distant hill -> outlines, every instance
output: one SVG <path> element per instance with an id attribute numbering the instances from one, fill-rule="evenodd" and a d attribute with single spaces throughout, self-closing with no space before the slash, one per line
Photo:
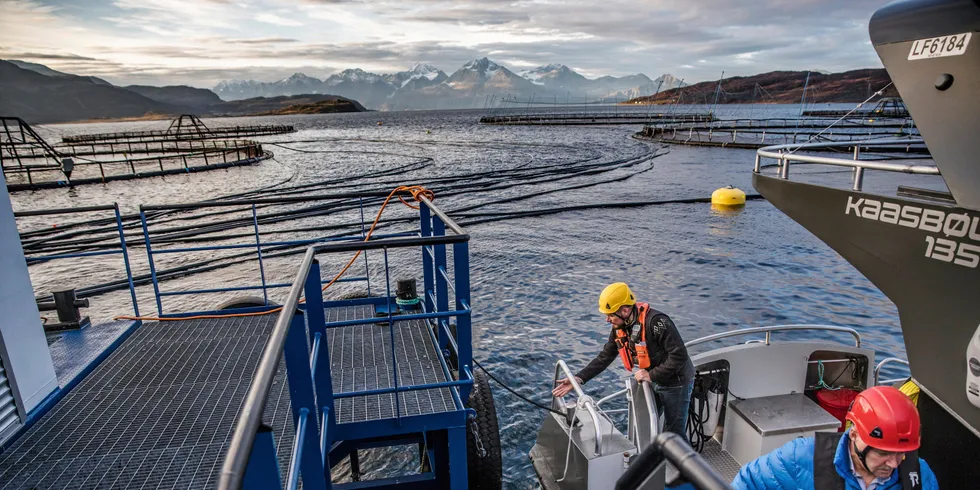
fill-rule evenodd
<path id="1" fill-rule="evenodd" d="M 48 123 L 100 118 L 138 117 L 150 112 L 178 114 L 192 111 L 188 108 L 156 101 L 132 91 L 109 84 L 98 83 L 91 78 L 70 75 L 46 76 L 34 70 L 24 69 L 11 62 L 0 61 L 0 114 L 7 116 L 18 116 L 31 123 Z"/>
<path id="2" fill-rule="evenodd" d="M 357 107 L 354 102 L 346 99 L 337 99 L 333 100 L 324 100 L 316 102 L 290 105 L 286 107 L 261 113 L 253 114 L 258 116 L 265 115 L 288 115 L 311 114 L 339 113 L 346 112 L 359 112 L 362 110 Z"/>
<path id="3" fill-rule="evenodd" d="M 160 87 L 136 85 L 124 86 L 123 88 L 137 93 L 152 100 L 165 103 L 188 107 L 199 108 L 206 108 L 215 104 L 223 102 L 215 93 L 209 90 L 190 87 L 188 86 L 170 86 Z"/>
<path id="4" fill-rule="evenodd" d="M 165 118 L 169 115 L 187 114 L 208 115 L 247 115 L 280 111 L 294 105 L 313 105 L 309 107 L 293 108 L 291 114 L 360 111 L 366 110 L 361 104 L 348 98 L 325 94 L 249 99 L 230 102 L 222 101 L 213 91 L 185 86 L 169 86 L 165 87 L 137 86 L 117 87 L 99 78 L 78 76 L 60 72 L 39 64 L 0 60 L 0 115 L 20 117 L 30 123 L 47 123 L 109 119 Z"/>
<path id="5" fill-rule="evenodd" d="M 270 97 L 259 97 L 241 100 L 222 102 L 209 107 L 213 115 L 260 115 L 283 114 L 309 114 L 333 112 L 354 112 L 367 110 L 359 102 L 338 96 L 310 94 L 306 95 Z"/>
<path id="6" fill-rule="evenodd" d="M 811 72 L 808 84 L 806 83 L 807 71 L 776 71 L 752 76 L 727 78 L 722 81 L 717 103 L 797 103 L 801 101 L 805 83 L 807 87 L 807 102 L 840 103 L 862 102 L 891 81 L 885 69 L 864 69 L 838 73 L 827 73 Z M 683 104 L 709 104 L 713 102 L 718 85 L 718 81 L 708 81 L 677 89 L 667 90 L 655 95 L 633 98 L 624 104 L 670 104 L 675 102 Z M 890 86 L 882 96 L 899 96 L 894 86 Z"/>
<path id="7" fill-rule="evenodd" d="M 82 76 L 70 74 L 54 70 L 44 65 L 35 63 L 26 62 L 18 60 L 5 60 L 23 69 L 33 71 L 42 75 L 56 77 L 70 77 L 86 79 L 100 85 L 112 86 L 112 84 L 100 78 L 89 76 Z"/>

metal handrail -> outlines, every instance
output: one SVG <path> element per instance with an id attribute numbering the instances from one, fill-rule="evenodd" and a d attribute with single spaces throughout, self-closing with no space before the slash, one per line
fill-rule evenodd
<path id="1" fill-rule="evenodd" d="M 925 144 L 921 138 L 906 138 L 902 139 L 872 139 L 860 141 L 817 143 L 788 144 L 769 146 L 757 150 L 753 173 L 760 174 L 762 167 L 761 161 L 763 157 L 777 160 L 780 168 L 779 177 L 785 180 L 789 179 L 790 162 L 810 163 L 847 167 L 853 169 L 853 182 L 852 189 L 857 192 L 862 190 L 865 170 L 876 170 L 924 175 L 941 175 L 939 168 L 935 166 L 902 164 L 879 160 L 874 161 L 860 160 L 861 148 L 872 146 Z M 853 157 L 848 159 L 796 154 L 796 150 L 818 149 L 835 147 L 853 148 Z"/>
<path id="2" fill-rule="evenodd" d="M 468 240 L 469 236 L 464 232 L 454 236 L 436 236 L 424 238 L 394 239 L 361 242 L 357 244 L 325 244 L 315 245 L 307 248 L 288 294 L 266 343 L 239 414 L 219 477 L 218 488 L 227 489 L 241 488 L 264 409 L 280 360 L 283 356 L 287 336 L 293 317 L 298 309 L 300 297 L 304 290 L 316 254 L 325 251 L 333 252 L 419 245 L 455 243 Z M 446 225 L 455 232 L 462 232 L 461 228 L 450 220 Z M 590 411 L 598 428 L 598 418 L 590 404 Z M 438 210 L 426 198 L 425 202 L 433 212 Z"/>
<path id="3" fill-rule="evenodd" d="M 650 444 L 653 444 L 654 440 L 659 434 L 659 411 L 653 394 L 652 383 L 650 382 L 643 381 L 639 382 L 640 388 L 646 400 L 649 411 L 651 428 L 651 437 Z"/>
<path id="4" fill-rule="evenodd" d="M 770 346 L 771 340 L 771 333 L 777 331 L 793 331 L 812 330 L 842 332 L 851 334 L 855 340 L 855 347 L 861 347 L 861 337 L 858 331 L 852 328 L 827 325 L 818 325 L 795 324 L 791 325 L 781 325 L 765 327 L 749 327 L 710 335 L 690 341 L 684 344 L 687 348 L 710 341 L 731 337 L 755 333 L 766 333 L 765 344 Z"/>
<path id="5" fill-rule="evenodd" d="M 902 365 L 908 366 L 910 365 L 908 361 L 904 359 L 895 357 L 889 357 L 884 359 L 877 364 L 874 369 L 873 378 L 873 382 L 874 386 L 879 385 L 880 372 L 885 365 L 895 363 L 904 364 Z M 885 380 L 891 382 L 898 381 L 899 379 L 893 380 Z"/>
<path id="6" fill-rule="evenodd" d="M 557 360 L 555 374 L 553 385 L 557 382 L 559 371 L 564 372 L 566 379 L 568 379 L 578 397 L 576 408 L 577 409 L 584 405 L 590 416 L 595 427 L 596 440 L 595 441 L 595 451 L 596 455 L 601 455 L 602 440 L 601 427 L 598 413 L 595 407 L 595 403 L 592 398 L 585 394 L 575 377 L 571 372 L 566 363 L 562 360 Z M 553 402 L 555 397 L 553 396 Z"/>
<path id="7" fill-rule="evenodd" d="M 758 163 L 759 157 L 772 158 L 784 163 L 789 162 L 797 162 L 812 163 L 895 172 L 931 175 L 941 175 L 937 166 L 900 164 L 884 161 L 873 161 L 804 155 L 789 152 L 785 150 L 794 150 L 837 147 L 844 146 L 849 147 L 857 145 L 862 146 L 877 146 L 903 144 L 919 144 L 924 142 L 920 139 L 883 139 L 879 140 L 873 140 L 821 143 L 787 144 L 769 146 L 757 150 L 757 164 L 756 173 L 760 170 Z"/>
<path id="8" fill-rule="evenodd" d="M 308 248 L 285 301 L 267 342 L 242 406 L 219 478 L 218 488 L 240 488 L 243 482 L 245 471 L 254 441 L 261 422 L 262 413 L 285 346 L 285 341 L 294 313 L 297 308 L 315 255 L 319 247 L 315 246 Z"/>

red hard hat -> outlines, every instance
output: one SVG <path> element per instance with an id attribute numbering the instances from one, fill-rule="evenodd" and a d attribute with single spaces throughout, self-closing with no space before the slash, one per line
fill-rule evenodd
<path id="1" fill-rule="evenodd" d="M 911 400 L 898 389 L 888 386 L 878 386 L 859 392 L 846 416 L 846 420 L 854 424 L 853 428 L 865 443 L 876 449 L 892 452 L 906 452 L 918 449 L 920 445 L 920 419 L 917 409 Z"/>

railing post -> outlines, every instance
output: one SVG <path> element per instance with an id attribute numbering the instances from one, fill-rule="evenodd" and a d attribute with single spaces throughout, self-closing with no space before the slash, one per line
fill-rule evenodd
<path id="1" fill-rule="evenodd" d="M 362 254 L 364 260 L 365 274 L 367 289 L 367 293 L 370 298 L 371 295 L 371 287 L 368 258 L 368 251 L 363 249 Z M 365 225 L 363 201 L 362 197 L 358 197 L 361 225 L 361 234 L 362 238 L 366 237 L 366 233 L 367 231 Z"/>
<path id="2" fill-rule="evenodd" d="M 861 191 L 863 186 L 863 181 L 864 169 L 860 167 L 854 167 L 854 179 L 852 189 L 855 191 Z M 853 158 L 856 162 L 860 160 L 860 143 L 857 143 L 854 148 Z"/>
<path id="3" fill-rule="evenodd" d="M 444 312 L 448 311 L 448 285 L 446 279 L 439 271 L 446 270 L 447 262 L 446 246 L 443 244 L 434 245 L 435 264 L 434 277 L 435 281 L 436 303 L 434 311 L 440 312 Z M 439 216 L 433 216 L 433 235 L 441 237 L 445 235 L 445 224 Z M 439 336 L 440 350 L 444 350 L 448 345 L 448 338 L 444 338 L 443 329 L 439 328 Z M 438 322 L 443 322 L 447 319 L 439 319 Z"/>
<path id="4" fill-rule="evenodd" d="M 138 305 L 128 252 L 123 226 L 118 204 L 114 202 L 113 204 L 118 233 L 119 235 L 121 249 L 125 266 L 129 288 L 133 305 L 134 316 L 139 317 L 140 315 Z"/>
<path id="5" fill-rule="evenodd" d="M 785 156 L 783 154 L 782 150 L 780 150 L 780 158 L 781 166 L 780 177 L 783 179 L 789 179 L 789 159 Z"/>
<path id="6" fill-rule="evenodd" d="M 145 213 L 141 205 L 140 210 L 140 217 L 142 228 L 144 233 L 145 247 L 149 266 L 151 274 L 151 278 L 154 290 L 157 307 L 157 311 L 158 315 L 162 315 L 162 303 L 159 286 L 154 263 L 151 245 L 151 241 L 149 236 Z"/>
<path id="7" fill-rule="evenodd" d="M 434 255 L 434 247 L 430 245 L 424 245 L 422 249 L 423 279 L 423 302 L 425 306 L 425 311 L 432 312 L 435 306 L 431 301 L 430 294 L 434 294 L 434 280 L 433 259 L 428 252 L 432 251 Z M 427 204 L 422 202 L 419 209 L 420 219 L 420 232 L 421 238 L 426 238 L 431 237 L 431 217 L 430 210 Z"/>
<path id="8" fill-rule="evenodd" d="M 460 311 L 470 309 L 470 287 L 468 249 L 468 242 L 453 244 L 453 254 L 454 262 L 453 271 L 455 286 L 455 310 Z M 456 315 L 456 342 L 458 350 L 457 357 L 458 370 L 462 379 L 465 372 L 472 369 L 472 349 L 471 312 Z M 467 386 L 460 386 L 460 396 L 462 400 L 468 400 L 471 387 Z"/>
<path id="9" fill-rule="evenodd" d="M 257 215 L 256 206 L 253 202 L 251 206 L 255 236 L 255 240 L 259 265 L 264 301 L 265 304 L 268 305 L 267 285 L 264 272 L 264 264 L 261 246 L 260 235 L 257 220 Z"/>
<path id="10" fill-rule="evenodd" d="M 322 430 L 332 433 L 336 420 L 334 406 L 329 350 L 327 339 L 320 270 L 318 260 L 313 259 L 306 281 L 304 294 L 306 301 L 306 316 L 310 339 L 310 345 L 315 349 L 311 354 L 312 359 L 311 366 L 319 418 L 326 420 L 327 424 Z"/>
<path id="11" fill-rule="evenodd" d="M 249 457 L 242 484 L 242 490 L 263 490 L 271 488 L 282 488 L 281 475 L 276 452 L 273 432 L 271 428 L 263 424 L 258 429 Z"/>
<path id="12" fill-rule="evenodd" d="M 326 490 L 329 480 L 324 477 L 324 467 L 319 438 L 320 431 L 315 399 L 312 374 L 310 369 L 303 313 L 296 309 L 293 315 L 286 337 L 284 352 L 294 425 L 297 429 L 297 439 L 299 435 L 300 418 L 305 418 L 306 429 L 301 440 L 296 440 L 301 460 L 299 466 L 303 481 L 304 489 Z"/>
<path id="13" fill-rule="evenodd" d="M 385 273 L 386 295 L 386 308 L 390 339 L 393 376 L 393 383 L 395 403 L 395 416 L 396 422 L 400 427 L 401 423 L 400 400 L 398 391 L 399 385 L 399 372 L 396 351 L 396 344 L 394 332 L 390 283 L 388 250 L 386 246 L 383 250 L 384 256 Z"/>

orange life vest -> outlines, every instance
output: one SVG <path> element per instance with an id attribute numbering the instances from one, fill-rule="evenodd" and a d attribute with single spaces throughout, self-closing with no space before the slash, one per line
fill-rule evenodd
<path id="1" fill-rule="evenodd" d="M 649 304 L 645 303 L 637 302 L 635 306 L 638 311 L 638 323 L 640 330 L 640 342 L 634 342 L 626 331 L 620 328 L 615 328 L 616 336 L 616 342 L 619 348 L 620 356 L 626 370 L 632 372 L 634 365 L 638 365 L 642 369 L 649 369 L 651 365 L 645 337 L 646 330 L 645 323 L 645 319 L 650 309 Z"/>

